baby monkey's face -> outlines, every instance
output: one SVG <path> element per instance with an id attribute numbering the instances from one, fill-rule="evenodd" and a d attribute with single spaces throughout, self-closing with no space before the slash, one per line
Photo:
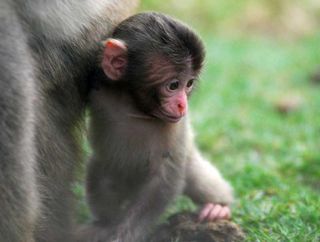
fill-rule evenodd
<path id="1" fill-rule="evenodd" d="M 188 110 L 188 99 L 193 89 L 201 68 L 195 70 L 192 61 L 193 56 L 188 56 L 179 59 L 177 64 L 171 60 L 169 56 L 159 53 L 155 55 L 150 54 L 149 58 L 141 58 L 143 64 L 139 66 L 131 63 L 127 61 L 127 46 L 120 40 L 110 39 L 105 42 L 104 58 L 103 56 L 102 67 L 106 75 L 112 80 L 116 82 L 125 83 L 130 94 L 131 94 L 139 109 L 149 115 L 162 120 L 162 121 L 175 123 L 185 116 Z M 130 69 L 129 73 L 126 69 Z"/>
<path id="2" fill-rule="evenodd" d="M 183 70 L 177 71 L 175 65 L 168 62 L 158 66 L 153 67 L 150 73 L 149 78 L 150 83 L 156 83 L 158 84 L 153 86 L 154 90 L 149 90 L 149 95 L 154 95 L 158 105 L 154 105 L 153 109 L 149 109 L 151 115 L 162 120 L 166 122 L 177 122 L 184 116 L 185 116 L 188 110 L 188 99 L 193 89 L 197 74 L 192 70 L 191 66 L 190 61 L 186 60 Z M 158 80 L 154 80 L 157 78 L 158 76 Z"/>

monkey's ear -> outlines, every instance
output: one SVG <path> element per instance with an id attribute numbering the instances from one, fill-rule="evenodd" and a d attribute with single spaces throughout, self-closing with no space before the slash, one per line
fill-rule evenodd
<path id="1" fill-rule="evenodd" d="M 102 61 L 101 66 L 105 74 L 112 80 L 118 80 L 124 75 L 127 65 L 127 48 L 124 42 L 120 40 L 110 38 L 103 42 L 104 48 Z"/>

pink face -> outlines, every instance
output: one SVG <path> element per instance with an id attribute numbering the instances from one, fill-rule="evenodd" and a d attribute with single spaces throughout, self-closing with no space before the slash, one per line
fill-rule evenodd
<path id="1" fill-rule="evenodd" d="M 188 110 L 188 97 L 192 90 L 194 85 L 194 81 L 198 73 L 191 69 L 191 59 L 187 59 L 185 65 L 184 70 L 177 72 L 176 67 L 166 60 L 167 59 L 159 58 L 154 58 L 153 60 L 149 78 L 151 82 L 155 83 L 159 83 L 158 88 L 158 93 L 160 101 L 160 106 L 153 110 L 151 114 L 164 121 L 169 122 L 178 122 L 181 118 L 185 116 Z"/>
<path id="2" fill-rule="evenodd" d="M 193 88 L 194 79 L 182 79 L 174 78 L 163 83 L 160 87 L 160 99 L 161 103 L 160 107 L 153 112 L 153 115 L 165 121 L 172 122 L 177 122 L 187 113 L 188 107 L 188 97 Z"/>

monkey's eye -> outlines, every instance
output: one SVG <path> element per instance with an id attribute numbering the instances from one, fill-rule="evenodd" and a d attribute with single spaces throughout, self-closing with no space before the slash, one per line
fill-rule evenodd
<path id="1" fill-rule="evenodd" d="M 193 86 L 194 80 L 192 79 L 188 81 L 186 86 L 189 88 Z"/>
<path id="2" fill-rule="evenodd" d="M 177 90 L 179 87 L 179 81 L 177 80 L 175 80 L 173 81 L 169 83 L 168 82 L 167 88 L 171 91 Z"/>

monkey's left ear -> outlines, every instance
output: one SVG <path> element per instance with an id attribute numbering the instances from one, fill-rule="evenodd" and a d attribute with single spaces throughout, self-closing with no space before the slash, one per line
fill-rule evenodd
<path id="1" fill-rule="evenodd" d="M 105 74 L 112 80 L 118 80 L 124 75 L 127 65 L 127 48 L 124 42 L 120 40 L 110 38 L 103 42 L 104 48 L 102 61 L 101 66 Z"/>

